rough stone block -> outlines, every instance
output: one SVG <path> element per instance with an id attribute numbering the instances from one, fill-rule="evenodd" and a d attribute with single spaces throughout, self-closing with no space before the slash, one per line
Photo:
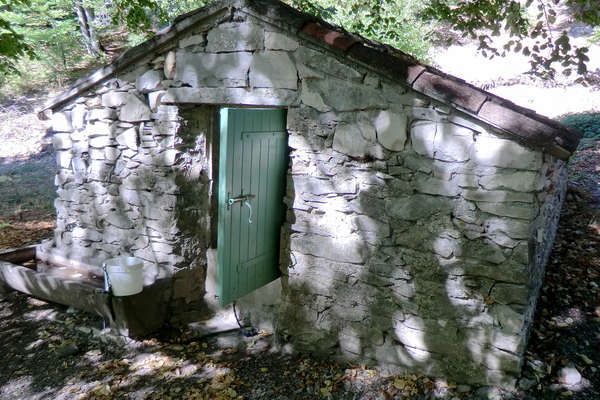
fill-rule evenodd
<path id="1" fill-rule="evenodd" d="M 199 35 L 194 35 L 186 37 L 181 38 L 179 41 L 179 47 L 181 48 L 185 48 L 191 46 L 195 46 L 204 44 L 205 38 L 205 36 L 201 34 L 197 34 Z"/>
<path id="2" fill-rule="evenodd" d="M 210 30 L 207 36 L 207 52 L 245 51 L 249 51 L 261 49 L 263 45 L 263 30 L 259 27 L 255 25 L 247 23 L 224 23 Z"/>
<path id="3" fill-rule="evenodd" d="M 117 115 L 116 110 L 109 108 L 94 108 L 96 109 L 92 109 L 88 112 L 87 117 L 88 121 L 105 120 L 105 119 L 112 120 L 116 119 Z"/>
<path id="4" fill-rule="evenodd" d="M 303 65 L 326 76 L 332 76 L 344 81 L 350 81 L 358 83 L 362 83 L 363 77 L 363 73 L 352 67 L 339 61 L 330 55 L 305 47 L 300 47 L 294 54 L 294 58 L 298 65 Z"/>
<path id="5" fill-rule="evenodd" d="M 411 136 L 414 149 L 418 154 L 443 161 L 462 162 L 469 160 L 471 150 L 473 142 L 473 131 L 450 123 L 444 123 L 429 121 L 416 121 L 411 128 Z"/>
<path id="6" fill-rule="evenodd" d="M 174 79 L 178 80 L 195 88 L 204 86 L 215 87 L 223 86 L 236 87 L 245 87 L 247 84 L 247 77 L 249 68 L 253 58 L 250 53 L 221 53 L 217 54 L 209 53 L 196 54 L 183 52 L 179 51 L 177 55 L 176 71 Z"/>
<path id="7" fill-rule="evenodd" d="M 438 195 L 452 197 L 456 197 L 460 193 L 460 189 L 452 182 L 444 180 L 433 178 L 421 178 L 416 180 L 415 189 L 419 192 L 427 194 Z"/>
<path id="8" fill-rule="evenodd" d="M 102 107 L 119 107 L 126 103 L 129 95 L 128 92 L 122 92 L 110 91 L 102 95 Z"/>
<path id="9" fill-rule="evenodd" d="M 431 158 L 434 158 L 435 151 L 434 142 L 437 128 L 436 127 L 436 123 L 431 121 L 417 121 L 411 125 L 410 131 L 413 150 L 418 154 Z"/>
<path id="10" fill-rule="evenodd" d="M 126 130 L 116 137 L 116 140 L 119 145 L 125 146 L 134 151 L 138 149 L 138 141 L 139 141 L 137 128 L 133 127 Z"/>
<path id="11" fill-rule="evenodd" d="M 119 120 L 127 122 L 134 122 L 149 121 L 151 118 L 151 111 L 147 104 L 143 102 L 136 96 L 132 94 L 128 94 L 124 106 L 120 109 L 119 114 Z"/>
<path id="12" fill-rule="evenodd" d="M 530 192 L 541 189 L 538 182 L 542 181 L 537 173 L 529 171 L 516 171 L 509 173 L 500 173 L 481 177 L 479 182 L 484 189 L 492 190 L 499 189 L 505 189 L 523 192 Z"/>
<path id="13" fill-rule="evenodd" d="M 534 195 L 530 193 L 515 192 L 498 190 L 489 191 L 481 190 L 466 190 L 461 194 L 465 199 L 480 202 L 494 202 L 498 203 L 509 202 L 515 202 L 534 203 Z"/>
<path id="14" fill-rule="evenodd" d="M 70 136 L 66 133 L 58 133 L 53 136 L 53 145 L 55 150 L 70 150 L 72 147 L 72 142 Z"/>
<path id="15" fill-rule="evenodd" d="M 292 237 L 290 241 L 291 250 L 307 255 L 310 255 L 344 263 L 352 263 L 359 264 L 365 262 L 365 255 L 366 251 L 364 242 L 359 239 L 346 238 L 342 239 L 337 239 L 313 235 L 307 235 L 298 237 Z"/>
<path id="16" fill-rule="evenodd" d="M 385 209 L 390 216 L 413 221 L 423 219 L 439 213 L 445 214 L 449 214 L 452 209 L 452 200 L 434 196 L 424 195 L 414 195 L 414 196 L 402 198 L 390 198 L 385 200 Z"/>
<path id="17" fill-rule="evenodd" d="M 71 120 L 71 116 L 69 111 L 64 112 L 57 112 L 52 114 L 51 121 L 52 130 L 55 132 L 69 132 L 73 131 Z"/>
<path id="18" fill-rule="evenodd" d="M 306 193 L 318 195 L 324 195 L 333 193 L 340 194 L 352 194 L 356 193 L 357 189 L 356 183 L 352 180 L 332 179 L 321 179 L 316 177 L 300 175 L 296 175 L 291 178 L 295 193 Z"/>
<path id="19" fill-rule="evenodd" d="M 529 298 L 529 289 L 524 285 L 519 285 L 504 283 L 495 283 L 490 293 L 490 297 L 496 302 L 503 304 L 509 305 L 513 304 L 520 305 L 524 305 L 528 304 Z"/>
<path id="20" fill-rule="evenodd" d="M 435 150 L 435 159 L 444 161 L 461 162 L 467 161 L 469 158 L 473 141 L 473 132 L 466 128 L 450 123 L 441 122 L 437 124 L 437 128 L 434 146 Z"/>
<path id="21" fill-rule="evenodd" d="M 295 104 L 297 97 L 296 91 L 285 89 L 259 88 L 254 89 L 234 88 L 190 88 L 185 87 L 181 88 L 168 89 L 166 94 L 162 99 L 162 103 L 184 103 L 223 104 L 232 104 L 254 106 L 289 106 Z"/>
<path id="22" fill-rule="evenodd" d="M 484 165 L 536 171 L 540 169 L 542 165 L 542 152 L 529 149 L 513 141 L 482 135 L 477 137 L 471 156 L 473 160 L 480 164 Z"/>
<path id="23" fill-rule="evenodd" d="M 531 225 L 528 221 L 497 217 L 495 218 L 489 218 L 485 220 L 485 231 L 489 233 L 502 232 L 513 239 L 529 239 L 531 235 Z"/>
<path id="24" fill-rule="evenodd" d="M 286 34 L 277 32 L 267 31 L 266 30 L 264 42 L 265 44 L 265 49 L 270 50 L 274 50 L 295 51 L 299 46 L 298 42 Z"/>
<path id="25" fill-rule="evenodd" d="M 71 111 L 71 122 L 74 129 L 82 129 L 85 124 L 85 119 L 88 113 L 87 107 L 82 104 L 76 104 Z"/>
<path id="26" fill-rule="evenodd" d="M 160 71 L 156 70 L 148 70 L 136 79 L 136 89 L 143 93 L 152 91 L 156 89 L 160 84 L 162 80 L 162 75 Z"/>
<path id="27" fill-rule="evenodd" d="M 114 130 L 114 126 L 107 122 L 95 121 L 95 122 L 87 125 L 84 132 L 89 137 L 103 136 L 107 136 L 111 135 Z"/>
<path id="28" fill-rule="evenodd" d="M 99 136 L 91 138 L 90 138 L 89 142 L 89 146 L 91 147 L 98 148 L 103 148 L 112 144 L 112 139 L 108 136 Z"/>
<path id="29" fill-rule="evenodd" d="M 292 89 L 297 89 L 297 82 L 298 80 L 296 68 L 289 56 L 287 52 L 273 51 L 269 51 L 256 54 L 252 57 L 252 62 L 250 66 L 249 79 L 250 87 L 266 87 Z"/>
<path id="30" fill-rule="evenodd" d="M 58 167 L 66 169 L 70 168 L 70 167 L 72 156 L 70 151 L 56 151 L 56 158 Z"/>
<path id="31" fill-rule="evenodd" d="M 536 216 L 536 207 L 530 204 L 522 203 L 500 203 L 478 202 L 477 205 L 480 210 L 497 216 L 510 217 L 531 220 Z"/>
<path id="32" fill-rule="evenodd" d="M 380 111 L 375 119 L 375 129 L 377 133 L 377 139 L 382 146 L 391 151 L 403 151 L 407 136 L 407 115 L 387 110 L 383 111 Z"/>
<path id="33" fill-rule="evenodd" d="M 333 149 L 348 156 L 360 158 L 372 157 L 378 159 L 384 159 L 383 150 L 380 145 L 376 142 L 376 132 L 374 127 L 370 124 L 366 122 L 353 123 L 341 124 L 336 128 L 333 143 Z"/>
<path id="34" fill-rule="evenodd" d="M 339 111 L 352 111 L 363 110 L 371 108 L 383 108 L 387 107 L 388 103 L 381 91 L 361 84 L 355 84 L 339 79 L 330 78 L 328 79 L 305 79 L 302 83 L 302 99 L 305 104 L 312 106 L 320 111 L 326 111 L 329 107 Z M 307 99 L 317 99 L 311 103 L 319 103 L 318 98 L 321 98 L 326 107 L 317 107 L 304 101 Z"/>

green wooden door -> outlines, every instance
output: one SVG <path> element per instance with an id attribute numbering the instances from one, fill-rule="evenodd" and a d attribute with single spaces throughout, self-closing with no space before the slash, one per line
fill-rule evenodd
<path id="1" fill-rule="evenodd" d="M 279 234 L 285 211 L 282 199 L 285 191 L 285 177 L 288 164 L 286 122 L 285 110 L 273 109 L 241 109 L 223 108 L 220 113 L 219 205 L 217 280 L 217 292 L 220 304 L 225 305 L 276 279 L 279 275 Z"/>

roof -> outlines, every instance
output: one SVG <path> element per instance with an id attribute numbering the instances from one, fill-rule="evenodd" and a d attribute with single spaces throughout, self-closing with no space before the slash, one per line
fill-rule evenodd
<path id="1" fill-rule="evenodd" d="M 544 150 L 562 159 L 567 159 L 576 148 L 582 136 L 580 131 L 565 126 L 532 110 L 524 108 L 432 67 L 419 63 L 415 58 L 387 45 L 356 35 L 309 14 L 301 12 L 277 0 L 222 0 L 177 17 L 169 27 L 159 32 L 151 39 L 125 52 L 110 64 L 75 82 L 68 90 L 47 103 L 40 112 L 59 108 L 99 83 L 106 80 L 151 52 L 164 51 L 172 46 L 174 39 L 194 27 L 204 19 L 225 9 L 242 12 L 280 27 L 291 34 L 323 45 L 338 55 L 368 67 L 429 97 L 452 106 L 526 143 Z"/>

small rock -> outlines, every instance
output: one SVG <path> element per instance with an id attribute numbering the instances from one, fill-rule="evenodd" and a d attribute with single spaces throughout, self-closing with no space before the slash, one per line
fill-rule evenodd
<path id="1" fill-rule="evenodd" d="M 522 378 L 519 383 L 519 388 L 522 390 L 526 391 L 530 389 L 536 385 L 536 381 L 531 379 L 523 378 Z"/>
<path id="2" fill-rule="evenodd" d="M 90 334 L 92 331 L 92 329 L 87 327 L 83 327 L 79 326 L 80 327 L 76 327 L 76 331 L 77 330 L 85 334 Z"/>
<path id="3" fill-rule="evenodd" d="M 60 357 L 67 357 L 75 354 L 79 351 L 78 347 L 74 344 L 71 343 L 61 348 L 57 349 L 57 356 Z"/>
<path id="4" fill-rule="evenodd" d="M 471 391 L 471 386 L 462 384 L 457 386 L 457 391 L 460 393 L 466 393 Z"/>
<path id="5" fill-rule="evenodd" d="M 474 398 L 485 400 L 502 400 L 502 396 L 501 392 L 498 388 L 494 387 L 480 387 L 476 392 L 476 397 Z"/>
<path id="6" fill-rule="evenodd" d="M 562 368 L 560 372 L 560 376 L 559 381 L 564 384 L 570 386 L 579 384 L 582 380 L 582 377 L 578 370 L 572 365 Z"/>

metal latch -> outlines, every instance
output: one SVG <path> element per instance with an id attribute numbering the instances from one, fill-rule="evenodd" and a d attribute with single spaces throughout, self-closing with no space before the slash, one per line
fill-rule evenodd
<path id="1" fill-rule="evenodd" d="M 253 194 L 248 194 L 246 195 L 241 195 L 236 197 L 230 198 L 228 198 L 227 203 L 227 209 L 229 210 L 232 205 L 236 203 L 242 203 L 246 206 L 247 206 L 249 210 L 249 214 L 248 223 L 252 225 L 252 208 L 250 203 L 249 200 L 253 199 L 257 196 Z"/>

